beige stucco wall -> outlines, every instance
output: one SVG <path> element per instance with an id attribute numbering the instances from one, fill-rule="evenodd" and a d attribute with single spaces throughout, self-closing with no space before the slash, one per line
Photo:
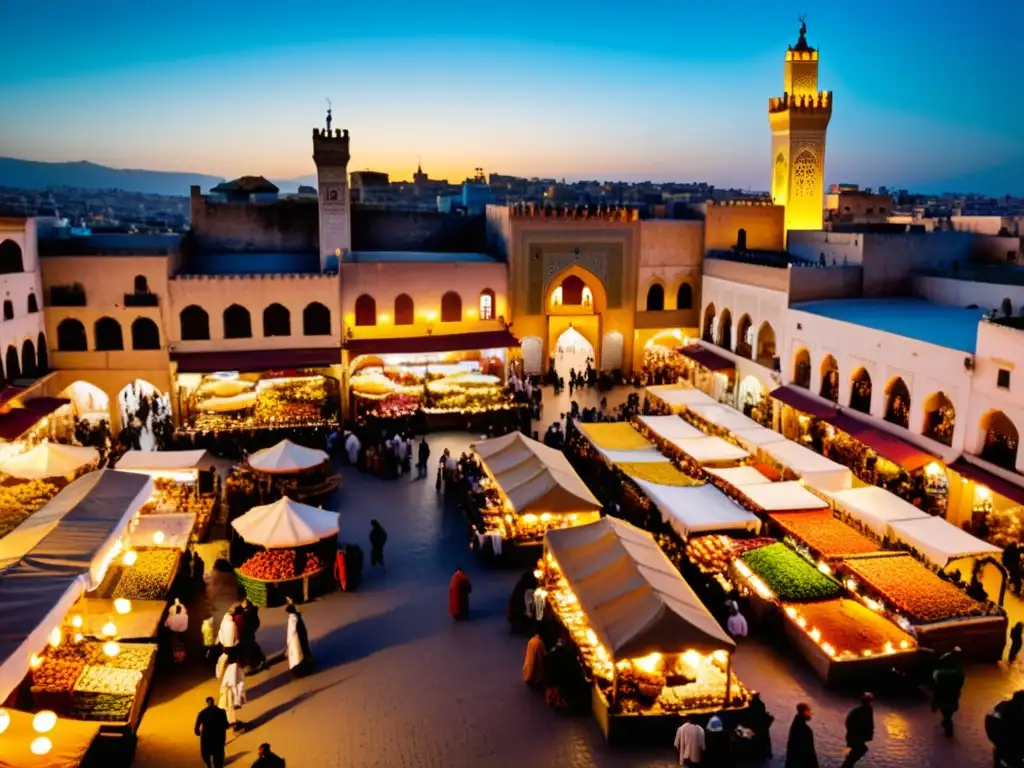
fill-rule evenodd
<path id="1" fill-rule="evenodd" d="M 4 377 L 8 375 L 5 359 L 7 350 L 12 347 L 17 351 L 20 365 L 25 343 L 30 340 L 38 358 L 39 336 L 45 331 L 42 283 L 38 265 L 37 242 L 34 219 L 0 219 L 0 242 L 11 240 L 21 248 L 24 272 L 0 275 L 0 298 L 11 301 L 14 312 L 14 319 L 0 321 L 0 362 L 3 366 Z M 35 295 L 38 311 L 33 313 L 28 312 L 28 300 L 30 295 Z"/>
<path id="2" fill-rule="evenodd" d="M 732 249 L 737 243 L 738 231 L 742 228 L 746 233 L 746 247 L 751 250 L 783 250 L 785 242 L 785 208 L 780 205 L 750 204 L 716 204 L 710 203 L 706 205 L 705 224 L 705 250 Z"/>

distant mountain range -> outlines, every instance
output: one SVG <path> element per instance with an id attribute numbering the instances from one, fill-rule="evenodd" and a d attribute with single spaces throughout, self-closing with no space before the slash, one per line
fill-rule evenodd
<path id="1" fill-rule="evenodd" d="M 198 173 L 153 171 L 138 169 L 118 169 L 85 161 L 71 162 L 43 162 L 0 157 L 0 187 L 36 190 L 58 187 L 70 187 L 84 189 L 115 189 L 127 192 L 188 197 L 190 185 L 199 185 L 205 192 L 225 180 L 220 177 Z M 273 180 L 282 192 L 295 192 L 300 184 L 316 186 L 316 175 L 311 175 L 289 180 Z"/>

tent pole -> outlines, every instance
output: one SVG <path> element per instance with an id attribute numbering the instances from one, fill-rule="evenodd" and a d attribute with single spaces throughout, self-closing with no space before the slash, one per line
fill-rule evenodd
<path id="1" fill-rule="evenodd" d="M 731 700 L 731 688 L 732 666 L 733 662 L 732 655 L 730 652 L 728 659 L 726 673 L 727 676 L 725 690 L 725 699 L 723 707 L 727 709 Z"/>
<path id="2" fill-rule="evenodd" d="M 614 673 L 613 680 L 613 686 L 611 702 L 611 710 L 616 712 L 616 709 L 619 691 L 619 674 L 617 666 L 613 664 Z"/>

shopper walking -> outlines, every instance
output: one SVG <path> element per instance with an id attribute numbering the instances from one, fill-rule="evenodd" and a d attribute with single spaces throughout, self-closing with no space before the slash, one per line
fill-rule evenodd
<path id="1" fill-rule="evenodd" d="M 469 615 L 469 596 L 472 590 L 472 585 L 468 576 L 461 568 L 457 568 L 450 582 L 449 591 L 449 613 L 456 620 L 466 620 Z"/>
<path id="2" fill-rule="evenodd" d="M 244 662 L 250 667 L 250 673 L 257 673 L 266 668 L 266 657 L 256 638 L 256 634 L 261 625 L 258 607 L 246 597 L 241 604 L 244 620 L 244 635 L 241 639 Z"/>
<path id="3" fill-rule="evenodd" d="M 217 640 L 223 652 L 238 645 L 239 641 L 239 637 L 236 623 L 234 617 L 235 612 L 239 606 L 233 606 L 224 615 L 218 631 Z"/>
<path id="4" fill-rule="evenodd" d="M 381 525 L 378 520 L 374 519 L 371 522 L 371 529 L 369 534 L 370 548 L 370 561 L 371 567 L 378 565 L 384 568 L 385 564 L 384 559 L 384 547 L 388 538 L 385 530 Z"/>
<path id="5" fill-rule="evenodd" d="M 692 766 L 700 764 L 705 749 L 705 736 L 703 728 L 695 723 L 687 721 L 677 729 L 673 745 L 679 754 L 679 766 Z"/>
<path id="6" fill-rule="evenodd" d="M 218 661 L 217 676 L 221 682 L 219 704 L 226 714 L 228 722 L 235 731 L 244 730 L 244 724 L 237 718 L 237 710 L 241 709 L 246 702 L 245 676 L 239 663 L 237 648 L 234 647 L 226 650 Z"/>
<path id="7" fill-rule="evenodd" d="M 308 638 L 308 633 L 301 614 L 293 603 L 289 602 L 285 610 L 288 615 L 286 635 L 286 645 L 289 668 L 294 677 L 301 677 L 308 674 L 312 666 L 312 655 Z"/>
<path id="8" fill-rule="evenodd" d="M 785 761 L 785 768 L 818 768 L 818 761 L 814 744 L 814 735 L 809 723 L 812 717 L 811 707 L 806 703 L 799 703 L 789 731 Z"/>
<path id="9" fill-rule="evenodd" d="M 942 715 L 942 726 L 947 737 L 952 737 L 954 732 L 953 721 L 953 716 L 958 709 L 960 697 L 965 678 L 960 662 L 961 649 L 957 646 L 954 650 L 943 655 L 933 673 L 934 686 L 932 704 L 933 711 L 939 711 Z"/>
<path id="10" fill-rule="evenodd" d="M 842 768 L 852 768 L 868 751 L 868 744 L 873 738 L 874 731 L 873 708 L 873 695 L 869 693 L 864 693 L 860 704 L 849 712 L 845 720 L 846 732 L 846 741 L 849 751 L 842 764 Z"/>
<path id="11" fill-rule="evenodd" d="M 1019 621 L 1013 627 L 1010 632 L 1010 644 L 1008 654 L 1008 663 L 1012 665 L 1017 658 L 1024 644 L 1024 622 Z"/>
<path id="12" fill-rule="evenodd" d="M 187 611 L 178 598 L 176 598 L 164 625 L 170 633 L 172 656 L 175 663 L 181 663 L 185 660 L 187 646 L 186 639 L 186 634 L 188 627 L 188 615 Z"/>
<path id="13" fill-rule="evenodd" d="M 206 768 L 224 768 L 225 758 L 226 736 L 229 724 L 225 711 L 217 706 L 213 697 L 206 697 L 206 708 L 201 710 L 196 719 L 194 730 L 195 735 L 200 737 L 200 747 L 203 763 Z"/>
<path id="14" fill-rule="evenodd" d="M 287 768 L 284 759 L 272 752 L 270 745 L 266 743 L 259 745 L 258 758 L 253 764 L 252 768 Z"/>
<path id="15" fill-rule="evenodd" d="M 427 469 L 430 453 L 430 447 L 423 435 L 418 445 L 417 464 L 417 479 L 422 479 L 426 477 L 427 473 Z"/>

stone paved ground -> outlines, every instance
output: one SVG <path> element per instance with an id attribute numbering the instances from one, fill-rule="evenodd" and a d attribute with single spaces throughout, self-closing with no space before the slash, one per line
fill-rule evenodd
<path id="1" fill-rule="evenodd" d="M 675 764 L 670 744 L 657 744 L 645 749 L 608 750 L 592 719 L 557 716 L 521 683 L 520 672 L 525 640 L 509 634 L 504 616 L 505 602 L 518 573 L 491 570 L 477 563 L 466 547 L 464 524 L 455 509 L 444 509 L 431 481 L 381 481 L 348 469 L 335 506 L 341 510 L 342 539 L 365 544 L 371 518 L 377 517 L 389 532 L 387 572 L 371 572 L 359 592 L 332 595 L 303 608 L 319 670 L 307 679 L 292 681 L 283 662 L 249 679 L 250 701 L 243 713 L 253 730 L 233 738 L 227 749 L 231 766 L 250 766 L 260 743 L 267 741 L 295 768 L 534 766 L 665 767 Z M 1024 681 L 1020 668 L 1012 673 L 1002 666 L 970 668 L 955 740 L 945 740 L 923 694 L 896 698 L 879 697 L 876 708 L 876 739 L 862 765 L 930 767 L 991 765 L 983 725 L 984 713 Z M 778 720 L 772 732 L 776 755 L 781 755 L 793 706 L 798 699 L 811 702 L 816 712 L 814 724 L 822 766 L 838 766 L 842 759 L 843 718 L 854 697 L 827 692 L 800 659 L 753 641 L 742 644 L 736 658 L 737 673 L 749 687 L 759 689 Z M 143 768 L 201 765 L 191 724 L 206 695 L 215 695 L 216 683 L 207 671 L 194 667 L 181 673 L 160 675 L 141 728 L 134 765 Z M 456 565 L 466 566 L 473 580 L 473 621 L 455 625 L 447 615 L 447 583 Z M 284 648 L 283 609 L 264 610 L 260 641 L 269 655 Z M 465 435 L 443 435 L 430 439 L 435 458 L 445 446 L 462 451 L 472 438 Z M 220 582 L 211 588 L 214 606 L 219 612 L 230 598 Z M 191 615 L 194 625 L 200 621 L 198 606 Z"/>

